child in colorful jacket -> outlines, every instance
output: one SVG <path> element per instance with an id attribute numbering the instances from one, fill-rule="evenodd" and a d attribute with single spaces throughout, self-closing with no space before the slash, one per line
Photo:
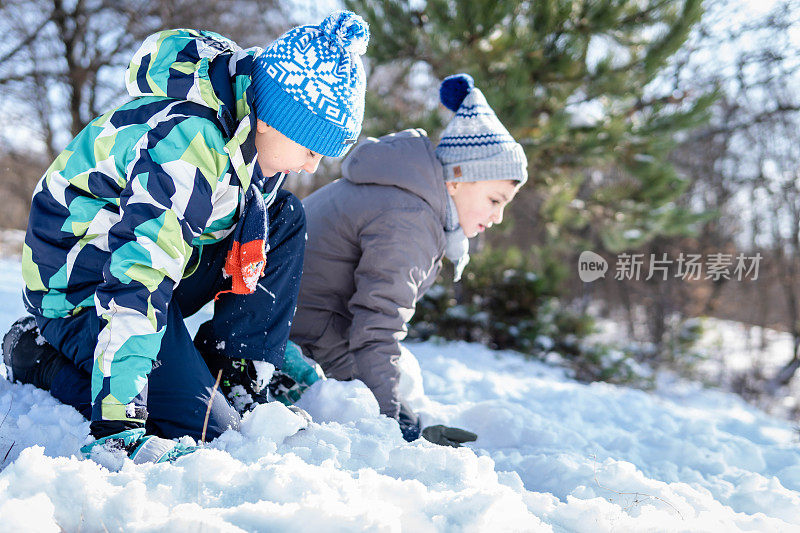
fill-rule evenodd
<path id="1" fill-rule="evenodd" d="M 327 376 L 342 380 L 359 379 L 369 387 L 377 399 L 382 414 L 398 419 L 405 439 L 414 441 L 421 433 L 419 419 L 403 401 L 398 392 L 400 345 L 418 300 L 435 281 L 444 255 L 454 262 L 457 280 L 468 260 L 468 239 L 502 221 L 504 208 L 527 179 L 527 161 L 521 146 L 511 137 L 467 74 L 448 77 L 439 88 L 442 103 L 456 113 L 442 134 L 441 140 L 435 150 L 423 130 L 410 130 L 362 141 L 343 162 L 343 178 L 323 187 L 304 200 L 307 215 L 308 239 L 297 312 L 292 326 L 291 339 L 319 364 Z M 421 432 L 430 441 L 453 446 L 476 437 L 456 428 L 433 426 Z"/>
<path id="2" fill-rule="evenodd" d="M 294 311 L 304 251 L 305 223 L 301 202 L 281 187 L 287 172 L 315 171 L 322 156 L 340 157 L 356 142 L 363 119 L 365 76 L 360 57 L 366 50 L 369 29 L 361 18 L 349 12 L 335 12 L 317 26 L 296 26 L 266 48 L 243 49 L 216 33 L 191 30 L 164 31 L 148 38 L 134 56 L 124 78 L 132 100 L 92 121 L 54 161 L 34 191 L 23 255 L 24 301 L 32 317 L 21 318 L 4 341 L 5 358 L 14 379 L 49 389 L 54 397 L 77 408 L 91 420 L 91 433 L 96 439 L 84 452 L 106 442 L 125 449 L 136 462 L 168 460 L 189 451 L 170 439 L 185 436 L 213 438 L 239 423 L 239 414 L 214 387 L 215 379 L 194 344 L 183 319 L 215 299 L 214 317 L 204 329 L 227 357 L 225 384 L 252 369 L 253 361 L 265 361 L 280 369 Z"/>

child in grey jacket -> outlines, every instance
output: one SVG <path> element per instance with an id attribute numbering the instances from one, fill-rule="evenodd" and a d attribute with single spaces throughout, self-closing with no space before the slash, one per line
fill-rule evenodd
<path id="1" fill-rule="evenodd" d="M 521 146 L 512 138 L 467 74 L 449 76 L 440 87 L 441 102 L 456 113 L 444 131 L 435 150 L 423 130 L 408 130 L 360 142 L 343 164 L 343 178 L 323 187 L 305 199 L 308 238 L 297 310 L 290 336 L 303 352 L 319 363 L 327 376 L 340 380 L 362 380 L 376 396 L 382 414 L 398 419 L 405 440 L 414 441 L 421 433 L 419 419 L 403 402 L 398 393 L 400 342 L 404 339 L 418 299 L 431 287 L 440 269 L 443 255 L 454 262 L 457 280 L 469 258 L 467 239 L 502 221 L 504 209 L 527 178 L 527 162 Z M 428 440 L 451 446 L 476 438 L 474 434 L 453 428 L 434 426 L 421 431 Z"/>

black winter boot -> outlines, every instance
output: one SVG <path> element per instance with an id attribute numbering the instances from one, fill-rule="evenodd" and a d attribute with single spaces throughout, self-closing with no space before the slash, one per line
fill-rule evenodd
<path id="1" fill-rule="evenodd" d="M 4 362 L 8 370 L 8 381 L 18 381 L 25 384 L 30 384 L 49 391 L 53 378 L 63 366 L 70 362 L 67 358 L 59 353 L 41 337 L 33 316 L 28 315 L 17 320 L 3 338 L 2 347 Z"/>

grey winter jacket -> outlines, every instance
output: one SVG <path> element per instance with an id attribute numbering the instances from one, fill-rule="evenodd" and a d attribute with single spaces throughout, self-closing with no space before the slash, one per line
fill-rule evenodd
<path id="1" fill-rule="evenodd" d="M 308 238 L 296 315 L 293 321 L 291 339 L 320 364 L 327 376 L 340 380 L 359 379 L 374 393 L 383 414 L 397 419 L 401 404 L 397 389 L 399 374 L 397 363 L 400 352 L 399 343 L 407 334 L 406 324 L 413 315 L 417 301 L 433 283 L 440 268 L 445 246 L 446 191 L 442 170 L 424 130 L 407 130 L 376 139 L 370 137 L 357 145 L 343 164 L 343 178 L 323 187 L 305 199 Z"/>

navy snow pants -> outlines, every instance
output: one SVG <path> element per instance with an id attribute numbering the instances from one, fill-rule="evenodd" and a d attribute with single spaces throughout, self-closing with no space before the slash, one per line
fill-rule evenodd
<path id="1" fill-rule="evenodd" d="M 212 335 L 214 343 L 229 357 L 263 360 L 281 368 L 298 295 L 305 243 L 305 216 L 301 202 L 287 191 L 280 190 L 269 210 L 269 244 L 265 274 L 252 295 L 221 294 L 214 306 L 213 319 L 202 326 L 205 336 Z M 197 270 L 178 284 L 169 303 L 166 327 L 157 359 L 149 376 L 145 395 L 148 414 L 146 425 L 148 433 L 168 438 L 175 438 L 188 435 L 196 439 L 201 437 L 206 413 L 215 381 L 195 346 L 183 319 L 196 313 L 220 291 L 230 289 L 231 281 L 223 278 L 223 266 L 233 238 L 229 237 L 217 243 L 201 247 Z M 91 372 L 100 324 L 94 309 L 90 308 L 72 317 L 53 319 L 36 316 L 42 337 L 75 364 L 65 366 L 53 379 L 50 392 L 57 399 L 76 408 L 89 420 L 91 413 Z M 217 389 L 213 398 L 206 431 L 207 441 L 215 438 L 229 428 L 237 429 L 241 418 Z"/>

